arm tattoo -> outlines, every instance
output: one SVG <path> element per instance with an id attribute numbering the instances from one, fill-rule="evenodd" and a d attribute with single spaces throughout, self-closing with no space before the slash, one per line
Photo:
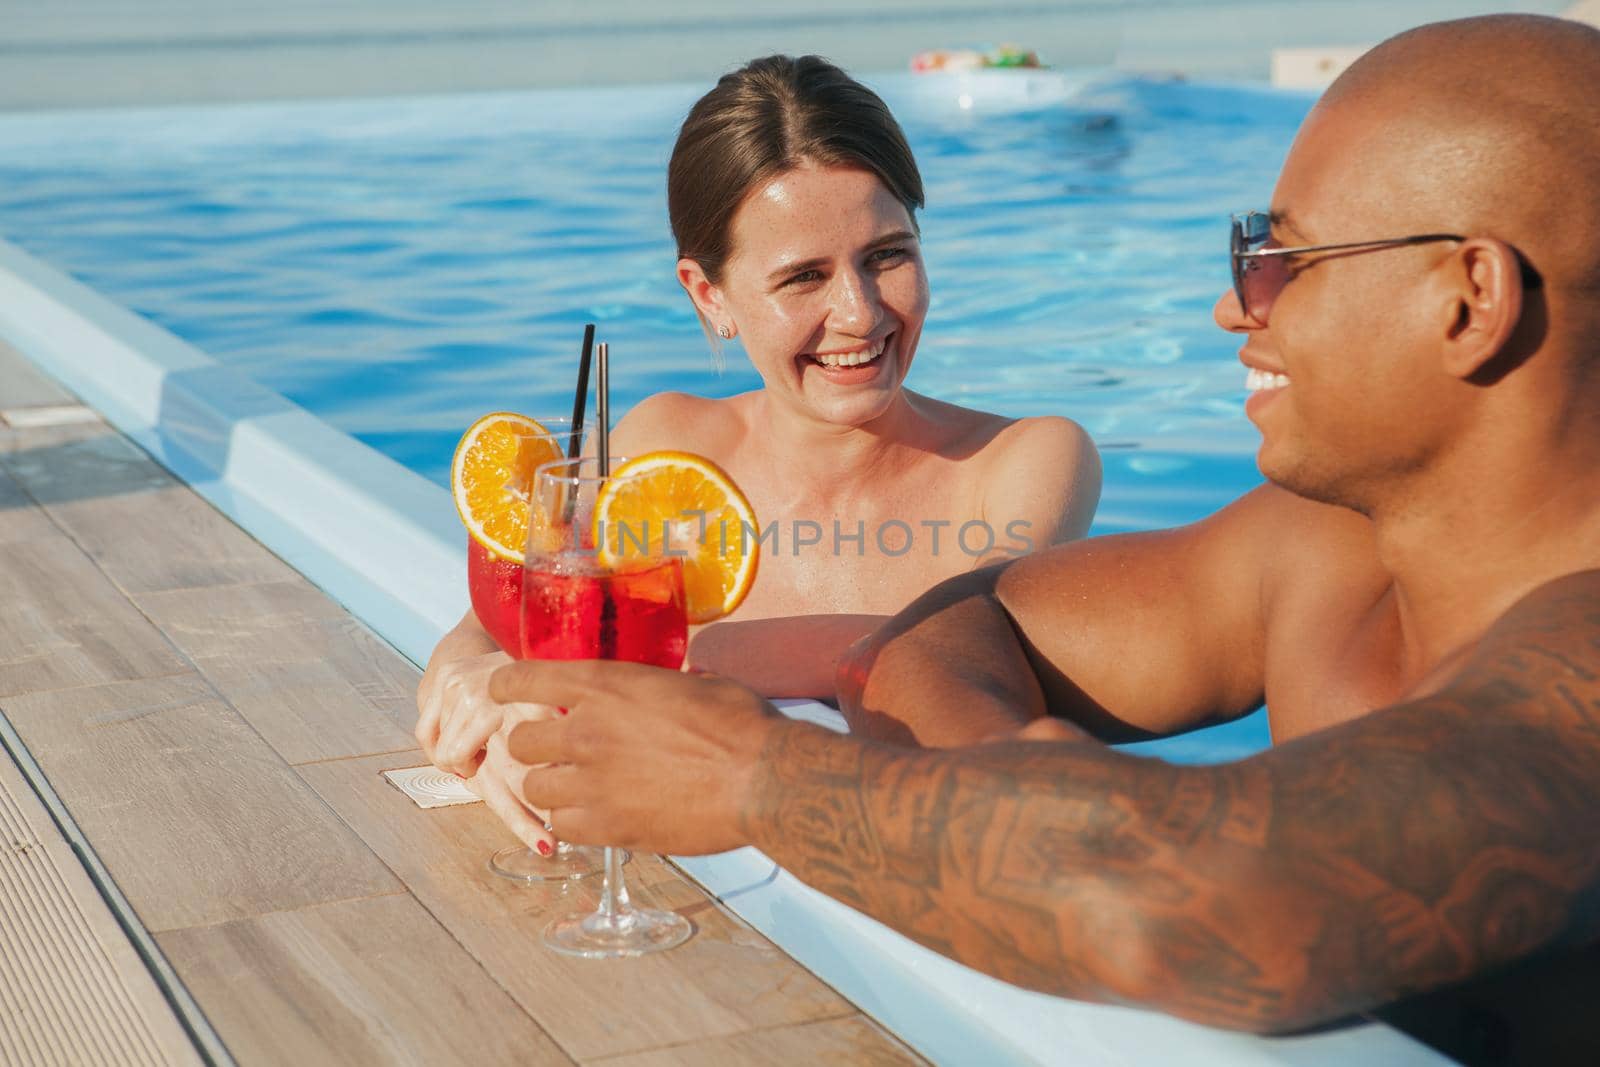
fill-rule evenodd
<path id="1" fill-rule="evenodd" d="M 1127 756 L 1095 744 L 1009 743 L 935 752 L 857 742 L 797 723 L 773 732 L 746 822 L 751 840 L 805 881 L 946 955 L 1016 984 L 1077 998 L 1148 1005 L 1214 1025 L 1279 1031 L 1335 1018 L 1548 950 L 1588 944 L 1600 936 L 1600 713 L 1600 596 L 1553 597 L 1497 626 L 1449 692 L 1386 709 L 1229 766 L 1183 767 Z"/>

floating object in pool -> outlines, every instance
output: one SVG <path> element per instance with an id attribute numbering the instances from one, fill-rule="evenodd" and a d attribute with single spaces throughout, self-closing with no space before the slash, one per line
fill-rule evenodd
<path id="1" fill-rule="evenodd" d="M 997 48 L 982 49 L 972 48 L 934 49 L 919 53 L 912 58 L 911 69 L 917 73 L 970 71 L 984 69 L 1039 69 L 1044 66 L 1035 52 L 1010 45 L 1003 45 Z"/>

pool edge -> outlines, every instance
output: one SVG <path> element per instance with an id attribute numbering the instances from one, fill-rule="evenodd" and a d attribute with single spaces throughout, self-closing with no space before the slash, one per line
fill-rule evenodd
<path id="1" fill-rule="evenodd" d="M 0 238 L 0 334 L 236 523 L 353 613 L 414 663 L 424 664 L 433 643 L 466 609 L 464 540 L 448 492 L 212 358 L 199 349 Z"/>

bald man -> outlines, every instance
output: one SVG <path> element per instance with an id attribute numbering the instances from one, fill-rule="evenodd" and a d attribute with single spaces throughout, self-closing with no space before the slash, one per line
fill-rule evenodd
<path id="1" fill-rule="evenodd" d="M 1314 108 L 1289 154 L 1270 211 L 1234 222 L 1235 287 L 1216 304 L 1216 321 L 1241 339 L 1266 486 L 1191 528 L 1083 541 L 939 585 L 853 655 L 840 681 L 851 738 L 783 720 L 737 684 L 613 664 L 515 664 L 492 679 L 494 696 L 565 705 L 568 717 L 516 729 L 510 750 L 530 765 L 522 790 L 565 838 L 688 854 L 755 844 L 803 880 L 945 954 L 1018 984 L 1072 997 L 1154 1007 L 1214 1025 L 1281 1033 L 1391 1005 L 1391 1017 L 1470 1062 L 1592 1062 L 1600 904 L 1600 71 L 1600 31 L 1549 18 L 1495 17 L 1432 25 L 1388 41 L 1355 64 Z M 1276 747 L 1233 765 L 1186 768 L 1120 754 L 1103 742 L 1168 735 L 1240 717 L 1266 703 Z"/>

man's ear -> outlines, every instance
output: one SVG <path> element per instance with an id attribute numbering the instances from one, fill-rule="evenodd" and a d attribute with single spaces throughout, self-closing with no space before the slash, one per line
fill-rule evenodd
<path id="1" fill-rule="evenodd" d="M 702 318 L 713 332 L 718 326 L 733 327 L 720 289 L 710 281 L 697 261 L 682 257 L 677 264 L 677 277 Z"/>
<path id="2" fill-rule="evenodd" d="M 1521 263 L 1515 251 L 1507 243 L 1491 238 L 1473 238 L 1462 243 L 1451 260 L 1451 279 L 1454 289 L 1451 312 L 1443 347 L 1444 371 L 1463 381 L 1478 373 L 1506 347 L 1521 321 L 1523 306 L 1523 285 Z"/>

